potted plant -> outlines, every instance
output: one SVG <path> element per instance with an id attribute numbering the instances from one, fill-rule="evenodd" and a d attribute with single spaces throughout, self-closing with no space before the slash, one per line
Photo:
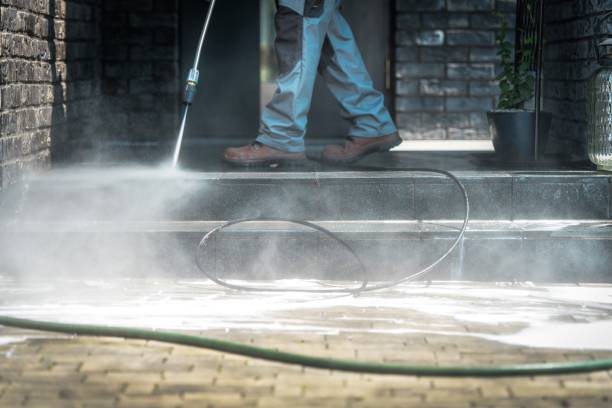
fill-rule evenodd
<path id="1" fill-rule="evenodd" d="M 513 162 L 525 162 L 535 160 L 535 114 L 534 107 L 535 74 L 532 69 L 534 58 L 534 49 L 535 39 L 533 35 L 525 35 L 522 46 L 514 54 L 514 44 L 508 40 L 508 19 L 503 13 L 497 13 L 501 23 L 500 28 L 496 34 L 496 41 L 502 69 L 497 78 L 500 88 L 500 95 L 497 109 L 487 113 L 492 137 L 496 153 L 501 160 Z M 550 124 L 551 116 L 543 113 L 541 115 L 540 148 L 545 147 L 546 137 Z M 527 2 L 528 14 L 533 15 L 531 5 Z"/>

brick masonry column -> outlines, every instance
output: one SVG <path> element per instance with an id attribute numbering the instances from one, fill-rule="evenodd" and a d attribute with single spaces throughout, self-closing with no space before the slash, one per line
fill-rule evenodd
<path id="1" fill-rule="evenodd" d="M 83 132 L 94 109 L 97 94 L 96 67 L 97 50 L 96 43 L 97 28 L 96 15 L 97 2 L 93 0 L 42 0 L 38 1 L 0 0 L 0 188 L 19 180 L 30 171 L 49 167 L 52 148 L 59 146 L 71 137 L 71 131 Z"/>
<path id="2" fill-rule="evenodd" d="M 495 106 L 499 88 L 495 79 L 498 68 L 495 41 L 495 31 L 499 26 L 498 18 L 494 14 L 495 10 L 507 14 L 513 28 L 515 23 L 516 0 L 396 0 L 396 110 L 398 125 L 405 140 L 428 139 L 442 140 L 489 139 L 489 135 L 486 112 Z"/>

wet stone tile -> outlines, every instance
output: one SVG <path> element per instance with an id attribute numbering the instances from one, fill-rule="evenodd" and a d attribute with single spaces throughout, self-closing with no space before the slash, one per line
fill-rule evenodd
<path id="1" fill-rule="evenodd" d="M 526 278 L 525 270 L 527 269 L 528 263 L 523 254 L 523 241 L 519 238 L 510 239 L 492 239 L 486 240 L 466 239 L 464 243 L 464 249 L 460 247 L 454 257 L 456 267 L 454 278 L 460 280 L 467 280 L 495 282 L 498 281 L 509 282 Z M 464 253 L 460 254 L 463 249 Z"/>
<path id="2" fill-rule="evenodd" d="M 463 196 L 455 184 L 447 183 L 424 184 L 417 182 L 415 194 L 416 215 L 418 219 L 463 219 L 465 208 Z M 470 214 L 472 219 L 509 219 L 511 212 L 511 203 L 512 185 L 508 182 L 493 183 L 489 182 L 466 182 L 464 185 L 468 194 L 470 205 Z"/>
<path id="3" fill-rule="evenodd" d="M 602 282 L 609 281 L 612 277 L 612 240 L 606 239 L 595 239 L 579 240 L 558 238 L 554 239 L 529 241 L 524 248 L 524 256 L 529 262 L 529 279 L 540 282 L 560 281 L 569 282 Z"/>
<path id="4" fill-rule="evenodd" d="M 572 180 L 565 182 L 533 182 L 533 180 L 517 180 L 514 184 L 513 197 L 513 219 L 607 219 L 609 215 L 608 209 L 609 195 L 609 187 L 606 179 L 594 179 L 579 183 Z"/>
<path id="5" fill-rule="evenodd" d="M 322 184 L 321 210 L 324 215 L 323 219 L 338 220 L 362 220 L 366 219 L 379 220 L 389 219 L 394 220 L 414 219 L 414 203 L 413 199 L 414 187 L 413 183 L 395 182 L 369 182 L 354 184 Z"/>

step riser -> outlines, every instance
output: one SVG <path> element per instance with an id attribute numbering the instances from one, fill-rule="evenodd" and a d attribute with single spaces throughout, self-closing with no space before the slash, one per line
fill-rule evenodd
<path id="1" fill-rule="evenodd" d="M 70 171 L 31 181 L 25 190 L 4 190 L 0 196 L 0 221 L 59 223 L 45 231 L 52 231 L 78 221 L 112 221 L 116 230 L 82 232 L 30 234 L 17 227 L 0 239 L 0 270 L 24 270 L 55 275 L 64 273 L 66 267 L 95 277 L 164 274 L 175 276 L 200 276 L 194 261 L 194 251 L 205 229 L 171 229 L 167 234 L 154 227 L 128 234 L 117 231 L 117 226 L 136 221 L 211 221 L 264 216 L 334 222 L 368 220 L 460 220 L 463 215 L 463 199 L 456 186 L 444 178 L 412 173 L 320 173 L 186 174 L 169 176 L 147 171 L 128 174 L 122 171 L 79 173 Z M 612 258 L 611 233 L 585 231 L 585 236 L 560 234 L 530 227 L 512 226 L 500 230 L 470 231 L 465 242 L 463 255 L 459 252 L 430 277 L 438 279 L 576 281 L 591 282 L 610 281 Z M 536 174 L 467 172 L 458 175 L 467 188 L 470 199 L 472 220 L 534 220 L 534 226 L 541 220 L 612 220 L 611 176 L 596 173 Z M 353 270 L 338 246 L 322 239 L 320 234 L 293 231 L 281 235 L 265 230 L 246 232 L 234 231 L 219 242 L 210 258 L 218 274 L 253 278 L 252 269 L 278 271 L 278 277 L 319 277 L 321 270 L 332 270 L 326 277 L 342 279 L 352 276 Z M 339 227 L 342 237 L 361 253 L 369 269 L 378 273 L 373 279 L 388 279 L 428 263 L 444 252 L 456 234 L 453 230 L 415 226 L 401 232 L 390 227 L 394 223 L 383 223 L 384 228 L 372 229 L 363 222 L 364 230 Z M 325 265 L 312 260 L 324 260 Z"/>
<path id="2" fill-rule="evenodd" d="M 121 181 L 105 184 L 66 181 L 53 184 L 33 181 L 25 196 L 3 192 L 4 211 L 0 211 L 0 217 L 10 219 L 17 213 L 26 220 L 225 220 L 238 218 L 264 216 L 317 220 L 406 220 L 457 219 L 463 217 L 463 199 L 456 186 L 440 178 L 425 177 L 383 178 L 357 178 L 348 179 L 298 180 L 157 180 Z M 469 194 L 473 219 L 487 220 L 586 219 L 612 219 L 610 178 L 604 177 L 515 177 L 499 177 L 467 178 L 463 180 Z"/>
<path id="3" fill-rule="evenodd" d="M 121 276 L 149 276 L 196 277 L 201 275 L 195 264 L 195 252 L 202 233 L 73 233 L 69 234 L 37 233 L 13 234 L 10 239 L 1 238 L 0 258 L 3 263 L 2 270 L 11 273 L 41 273 L 52 276 L 65 275 L 82 277 Z M 495 234 L 469 233 L 462 247 L 444 264 L 427 278 L 432 279 L 458 279 L 492 281 L 526 280 L 548 282 L 608 282 L 612 280 L 612 239 L 581 239 L 538 233 L 530 237 L 517 234 L 504 237 Z M 356 269 L 351 259 L 337 244 L 317 233 L 301 232 L 275 233 L 257 231 L 226 233 L 210 245 L 206 264 L 220 276 L 277 278 L 282 277 L 349 279 L 353 277 Z M 388 234 L 356 234 L 344 233 L 340 235 L 361 255 L 374 280 L 386 280 L 414 271 L 432 261 L 446 250 L 452 242 L 453 233 L 424 235 L 416 233 Z"/>

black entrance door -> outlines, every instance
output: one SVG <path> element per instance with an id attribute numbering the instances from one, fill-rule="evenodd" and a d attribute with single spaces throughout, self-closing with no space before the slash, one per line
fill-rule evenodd
<path id="1" fill-rule="evenodd" d="M 224 140 L 253 138 L 258 127 L 259 115 L 259 2 L 252 0 L 233 0 L 231 1 L 217 1 L 214 14 L 200 64 L 200 84 L 186 130 L 186 139 L 207 140 L 219 139 Z M 183 80 L 193 63 L 193 58 L 206 13 L 208 2 L 201 0 L 181 0 L 180 27 L 181 72 Z"/>

